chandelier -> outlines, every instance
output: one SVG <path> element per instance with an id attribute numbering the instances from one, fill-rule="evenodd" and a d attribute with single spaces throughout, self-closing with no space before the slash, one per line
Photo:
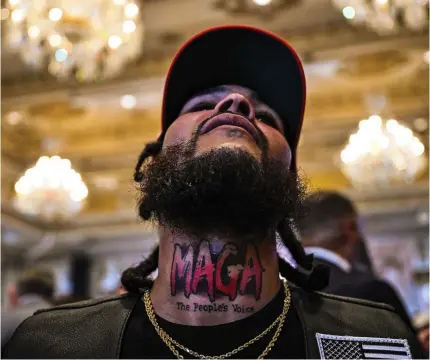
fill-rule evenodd
<path id="1" fill-rule="evenodd" d="M 365 25 L 374 31 L 381 35 L 389 34 L 397 31 L 401 28 L 405 28 L 412 31 L 428 31 L 428 0 L 332 0 L 335 6 L 341 10 L 344 17 L 352 23 L 359 25 Z"/>
<path id="2" fill-rule="evenodd" d="M 15 185 L 16 196 L 15 201 L 15 206 L 22 212 L 31 215 L 36 215 L 46 220 L 65 219 L 77 213 L 82 209 L 84 200 L 88 194 L 88 190 L 79 173 L 72 169 L 70 161 L 56 156 L 48 157 L 43 155 L 38 161 L 35 166 L 27 170 Z"/>
<path id="3" fill-rule="evenodd" d="M 138 56 L 141 51 L 143 36 L 143 24 L 139 15 L 139 6 L 130 0 L 7 0 L 7 6 L 6 10 L 9 15 L 5 20 L 5 28 L 6 32 L 5 43 L 14 51 L 19 52 L 25 63 L 38 70 L 45 68 L 53 75 L 62 79 L 73 76 L 79 81 L 93 81 L 112 77 L 118 74 L 127 63 Z"/>
<path id="4" fill-rule="evenodd" d="M 410 129 L 400 124 L 394 119 L 383 121 L 380 116 L 372 115 L 368 119 L 360 121 L 358 131 L 350 136 L 348 143 L 342 151 L 340 156 L 341 160 L 341 168 L 343 172 L 351 181 L 355 187 L 381 186 L 385 186 L 396 183 L 410 182 L 426 167 L 426 158 L 424 154 L 425 148 L 418 138 L 414 136 Z"/>

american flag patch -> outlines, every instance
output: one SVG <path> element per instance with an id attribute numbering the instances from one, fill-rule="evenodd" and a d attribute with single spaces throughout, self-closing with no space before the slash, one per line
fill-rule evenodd
<path id="1" fill-rule="evenodd" d="M 368 337 L 337 336 L 317 333 L 316 336 L 321 359 L 412 359 L 409 347 L 407 340 L 403 339 L 380 338 Z"/>

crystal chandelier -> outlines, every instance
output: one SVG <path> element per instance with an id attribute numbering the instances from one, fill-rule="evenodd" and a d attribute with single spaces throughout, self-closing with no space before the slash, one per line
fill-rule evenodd
<path id="1" fill-rule="evenodd" d="M 367 119 L 360 121 L 358 131 L 350 136 L 348 143 L 342 151 L 340 156 L 341 160 L 341 168 L 343 172 L 351 181 L 355 187 L 381 186 L 385 186 L 396 183 L 410 182 L 426 167 L 426 158 L 424 154 L 425 148 L 418 138 L 414 136 L 411 130 L 392 119 L 384 122 L 379 116 L 373 115 Z"/>
<path id="2" fill-rule="evenodd" d="M 341 10 L 344 17 L 352 23 L 359 25 L 365 25 L 382 36 L 388 34 L 398 31 L 402 27 L 412 31 L 428 31 L 428 0 L 332 0 L 335 6 Z"/>
<path id="3" fill-rule="evenodd" d="M 15 205 L 17 209 L 26 214 L 39 216 L 46 220 L 62 219 L 67 218 L 77 213 L 82 209 L 84 200 L 88 194 L 88 190 L 79 173 L 72 169 L 70 161 L 56 156 L 48 157 L 43 155 L 38 161 L 35 166 L 27 170 L 15 185 L 16 196 L 15 201 Z"/>
<path id="4" fill-rule="evenodd" d="M 143 24 L 139 15 L 139 6 L 131 0 L 14 0 L 8 0 L 6 10 L 9 15 L 5 20 L 5 43 L 14 51 L 19 52 L 23 60 L 32 67 L 39 70 L 46 67 L 51 74 L 59 78 L 66 78 L 73 76 L 79 81 L 93 81 L 112 77 L 118 74 L 129 61 L 136 58 L 141 52 L 143 37 Z"/>

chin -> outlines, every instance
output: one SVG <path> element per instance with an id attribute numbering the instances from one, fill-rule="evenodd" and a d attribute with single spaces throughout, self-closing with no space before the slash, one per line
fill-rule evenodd
<path id="1" fill-rule="evenodd" d="M 198 144 L 196 150 L 195 155 L 202 155 L 209 152 L 219 150 L 229 150 L 227 149 L 242 151 L 246 152 L 260 160 L 262 152 L 258 147 L 255 142 L 243 141 L 238 141 L 225 141 L 218 144 Z"/>

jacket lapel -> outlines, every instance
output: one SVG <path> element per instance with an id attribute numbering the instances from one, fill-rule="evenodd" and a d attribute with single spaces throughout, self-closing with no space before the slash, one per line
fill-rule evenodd
<path id="1" fill-rule="evenodd" d="M 291 298 L 292 304 L 296 310 L 301 323 L 301 325 L 305 342 L 305 353 L 307 359 L 315 359 L 320 358 L 317 343 L 315 339 L 314 325 L 312 317 L 308 317 L 309 311 L 314 312 L 318 312 L 318 306 L 314 303 L 308 299 L 308 295 L 312 296 L 312 294 L 305 293 L 303 290 L 289 283 L 291 291 Z"/>
<path id="2" fill-rule="evenodd" d="M 109 322 L 113 332 L 116 332 L 115 337 L 117 339 L 115 348 L 112 348 L 112 352 L 111 356 L 107 356 L 107 358 L 115 358 L 119 359 L 121 352 L 123 339 L 125 330 L 131 315 L 132 311 L 140 298 L 139 296 L 130 295 L 123 298 L 119 303 L 118 310 L 116 313 L 112 312 L 112 321 Z"/>

